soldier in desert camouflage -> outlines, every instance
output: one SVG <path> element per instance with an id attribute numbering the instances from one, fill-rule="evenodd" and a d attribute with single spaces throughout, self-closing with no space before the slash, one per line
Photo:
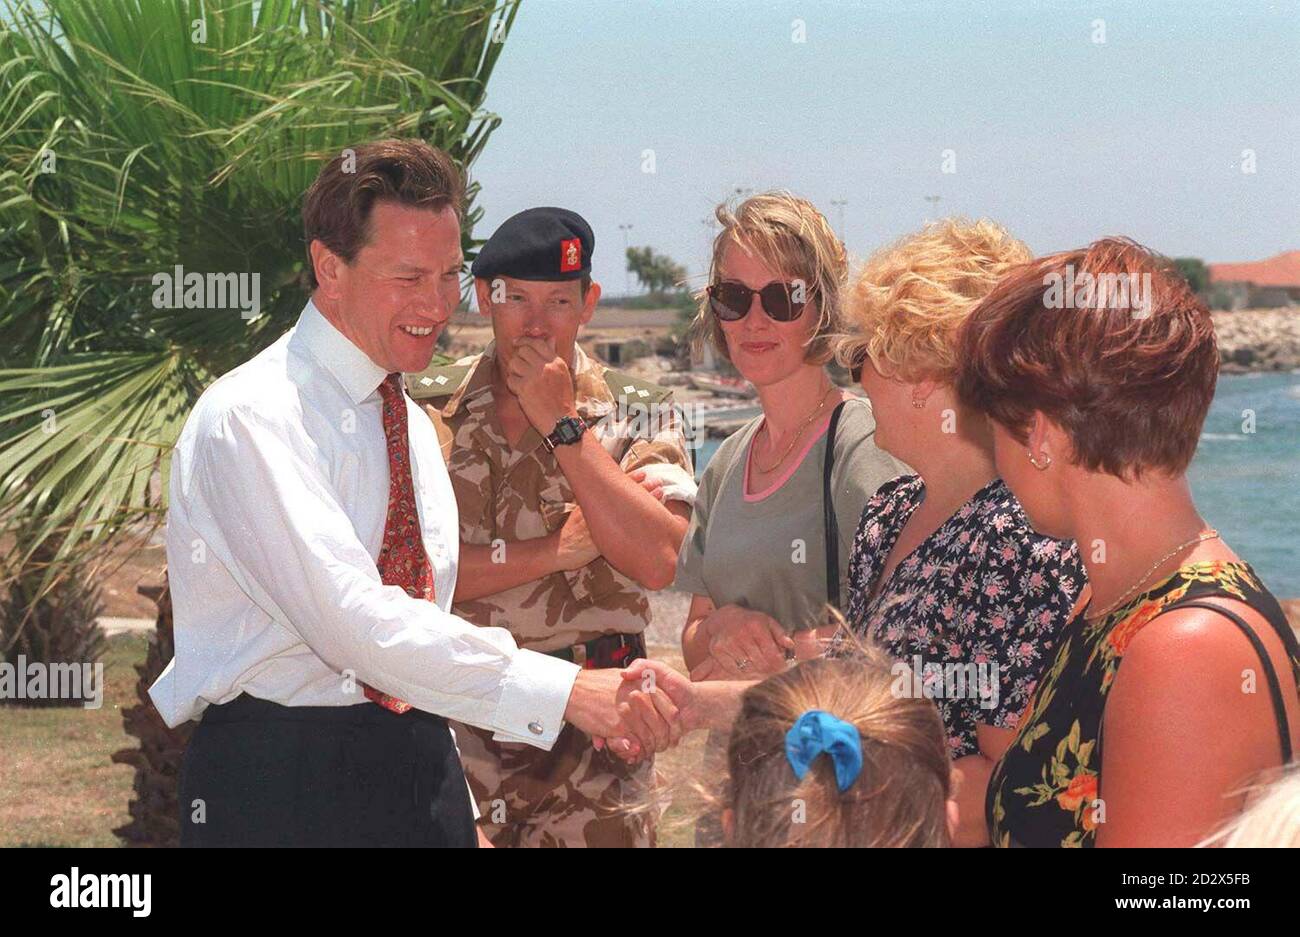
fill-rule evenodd
<path id="1" fill-rule="evenodd" d="M 513 216 L 486 242 L 472 268 L 479 309 L 491 317 L 495 341 L 481 354 L 409 377 L 408 388 L 433 420 L 443 443 L 460 513 L 460 563 L 454 611 L 480 626 L 507 627 L 520 646 L 562 657 L 588 667 L 621 667 L 646 654 L 643 633 L 649 622 L 647 591 L 669 586 L 696 489 L 683 424 L 667 390 L 614 371 L 585 354 L 574 340 L 599 300 L 600 287 L 589 278 L 594 237 L 584 219 L 564 209 L 538 207 Z M 631 764 L 594 745 L 590 737 L 567 725 L 551 751 L 491 740 L 491 734 L 457 724 L 457 740 L 485 833 L 495 846 L 632 846 L 653 844 L 652 820 L 646 812 L 626 809 L 646 800 L 653 781 L 653 759 Z"/>

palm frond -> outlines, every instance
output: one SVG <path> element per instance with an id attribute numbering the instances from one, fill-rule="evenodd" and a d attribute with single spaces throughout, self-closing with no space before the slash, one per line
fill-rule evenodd
<path id="1" fill-rule="evenodd" d="M 166 461 L 185 417 L 208 381 L 261 350 L 292 324 L 306 299 L 299 202 L 323 161 L 357 142 L 388 136 L 417 136 L 445 149 L 468 169 L 500 121 L 482 108 L 487 84 L 517 10 L 513 0 L 0 0 L 0 532 L 20 537 L 23 552 L 54 543 L 52 568 L 156 522 L 166 505 Z M 157 308 L 152 278 L 180 266 L 187 272 L 258 274 L 261 284 L 261 314 L 248 321 L 233 309 Z M 467 255 L 474 255 L 475 186 L 471 186 L 464 237 Z"/>

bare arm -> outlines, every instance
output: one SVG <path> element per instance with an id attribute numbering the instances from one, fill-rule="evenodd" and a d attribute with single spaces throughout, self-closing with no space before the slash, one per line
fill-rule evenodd
<path id="1" fill-rule="evenodd" d="M 985 803 L 989 782 L 995 765 L 1014 739 L 1017 730 L 992 727 L 984 724 L 977 724 L 976 729 L 980 752 L 956 759 L 953 764 L 960 774 L 954 798 L 958 806 L 958 825 L 953 838 L 953 845 L 960 847 L 980 847 L 989 845 L 990 840 L 985 815 Z"/>
<path id="2" fill-rule="evenodd" d="M 585 514 L 592 537 L 601 555 L 618 570 L 651 591 L 667 588 L 674 579 L 678 551 L 687 528 L 690 511 L 689 506 L 679 501 L 661 502 L 627 474 L 589 431 L 575 445 L 556 447 L 555 456 Z"/>
<path id="3" fill-rule="evenodd" d="M 576 444 L 557 446 L 554 455 L 584 513 L 599 553 L 614 567 L 647 589 L 656 590 L 669 586 L 674 578 L 678 550 L 686 531 L 689 507 L 676 501 L 663 504 L 628 475 L 591 432 L 584 432 Z M 562 417 L 577 417 L 573 379 L 567 363 L 557 356 L 552 342 L 539 338 L 519 337 L 504 376 L 509 391 L 514 394 L 528 420 L 539 434 L 548 435 Z"/>
<path id="4" fill-rule="evenodd" d="M 688 672 L 693 671 L 709 657 L 709 636 L 706 628 L 702 628 L 702 623 L 715 609 L 713 602 L 707 596 L 693 595 L 682 634 L 681 643 L 684 662 Z"/>
<path id="5" fill-rule="evenodd" d="M 724 681 L 708 681 L 692 684 L 693 705 L 686 715 L 686 732 L 703 728 L 724 731 L 730 731 L 739 713 L 744 692 L 759 681 L 728 680 Z"/>
<path id="6" fill-rule="evenodd" d="M 561 563 L 560 537 L 558 533 L 530 540 L 502 543 L 497 546 L 461 543 L 455 598 L 456 602 L 469 601 L 498 593 L 564 569 Z"/>
<path id="7" fill-rule="evenodd" d="M 1098 794 L 1097 839 L 1098 846 L 1191 846 L 1203 840 L 1242 807 L 1245 786 L 1280 761 L 1276 721 L 1260 669 L 1261 663 L 1247 639 L 1224 617 L 1197 608 L 1170 612 L 1149 623 L 1130 642 L 1105 706 L 1105 769 Z M 1253 627 L 1269 651 L 1289 702 L 1295 706 L 1295 685 L 1279 639 L 1256 612 L 1232 602 Z M 1261 686 L 1251 689 L 1252 673 Z"/>

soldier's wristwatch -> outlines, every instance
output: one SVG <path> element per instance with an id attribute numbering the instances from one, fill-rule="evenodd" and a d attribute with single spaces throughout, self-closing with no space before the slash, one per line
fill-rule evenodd
<path id="1" fill-rule="evenodd" d="M 544 437 L 542 441 L 548 452 L 553 452 L 558 445 L 569 445 L 576 444 L 580 439 L 587 426 L 586 422 L 580 417 L 567 416 L 560 419 L 551 433 Z"/>

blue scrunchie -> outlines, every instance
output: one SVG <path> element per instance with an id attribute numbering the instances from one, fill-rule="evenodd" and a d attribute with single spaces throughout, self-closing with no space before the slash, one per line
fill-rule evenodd
<path id="1" fill-rule="evenodd" d="M 786 735 L 786 756 L 797 778 L 803 780 L 815 759 L 824 752 L 832 758 L 838 790 L 842 793 L 852 785 L 861 772 L 863 761 L 860 733 L 855 726 L 821 710 L 809 710 L 799 717 Z"/>

